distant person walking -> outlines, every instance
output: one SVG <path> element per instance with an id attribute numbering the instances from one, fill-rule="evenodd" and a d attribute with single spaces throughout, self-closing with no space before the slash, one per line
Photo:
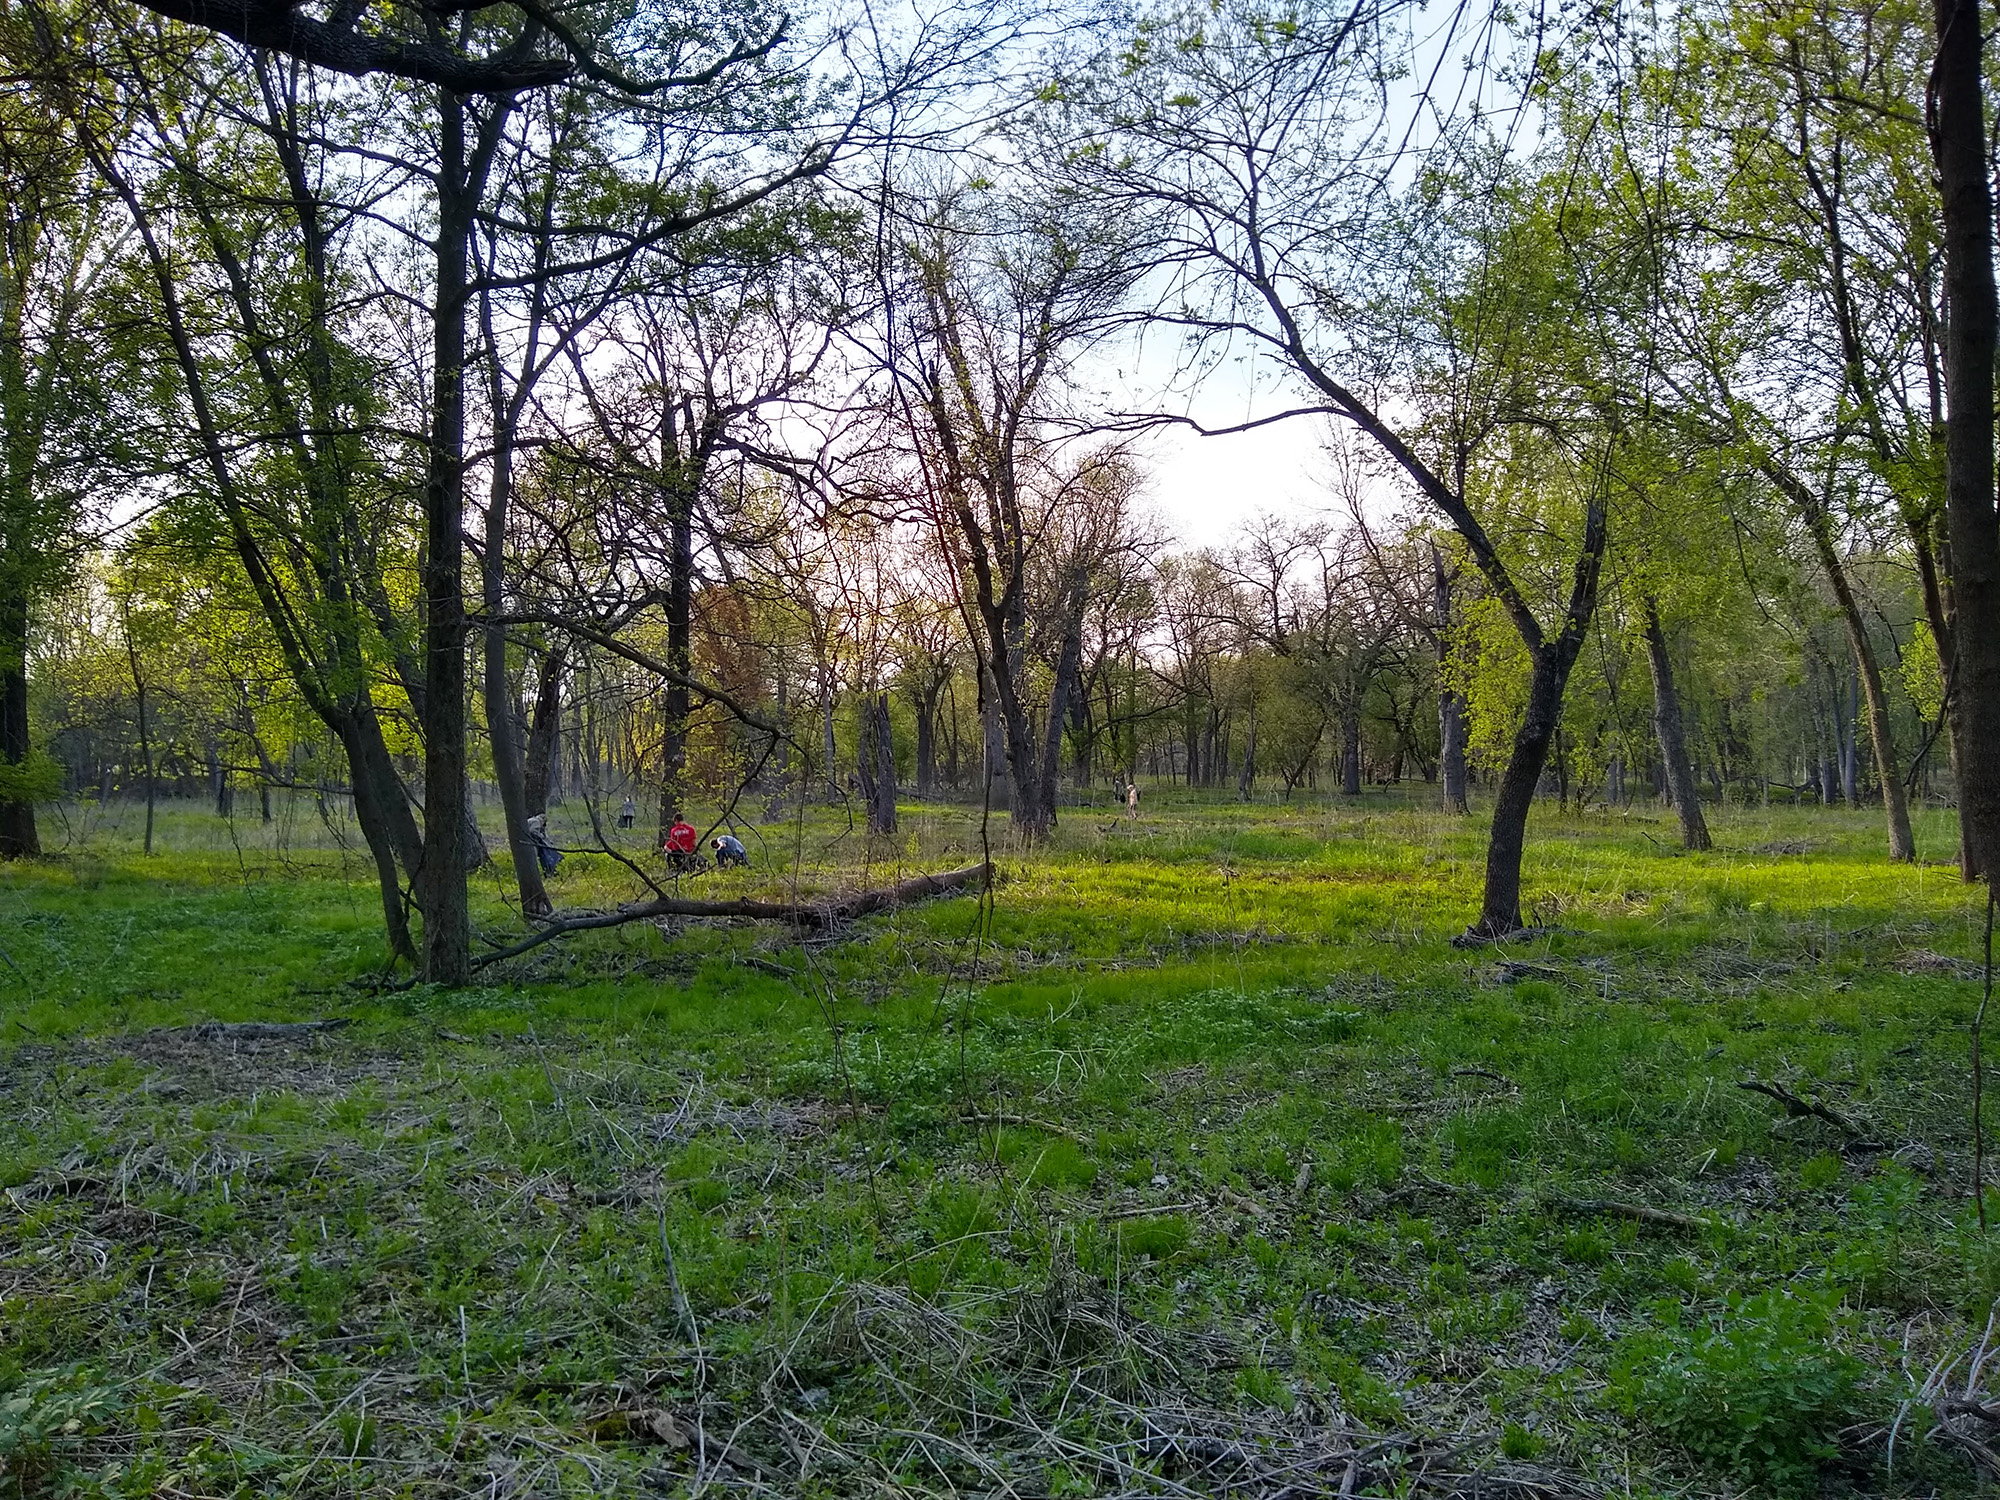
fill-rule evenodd
<path id="1" fill-rule="evenodd" d="M 634 827 L 637 813 L 636 804 L 631 796 L 627 795 L 623 802 L 618 817 L 618 828 L 628 830 Z"/>
<path id="2" fill-rule="evenodd" d="M 1125 799 L 1126 811 L 1129 818 L 1136 820 L 1139 812 L 1139 791 L 1135 783 L 1129 781 L 1125 788 Z"/>

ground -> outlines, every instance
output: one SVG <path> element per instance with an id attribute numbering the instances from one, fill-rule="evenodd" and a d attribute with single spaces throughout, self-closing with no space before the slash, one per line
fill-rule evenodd
<path id="1" fill-rule="evenodd" d="M 1537 809 L 1526 882 L 1539 935 L 1493 948 L 1450 945 L 1477 907 L 1483 828 L 1394 793 L 1289 804 L 1151 795 L 1136 827 L 1108 807 L 1067 809 L 1051 849 L 1026 855 L 993 826 L 994 900 L 943 899 L 811 939 L 765 924 L 638 925 L 542 947 L 454 993 L 384 981 L 378 905 L 356 841 L 302 797 L 268 824 L 169 807 L 147 858 L 134 809 L 67 809 L 49 824 L 53 856 L 0 873 L 0 1494 L 686 1494 L 869 1495 L 1956 1494 L 1974 1489 L 1991 1427 L 1950 1399 L 1991 1396 L 1971 1361 L 2000 1288 L 2000 1256 L 1971 1199 L 1969 1043 L 1985 904 L 1947 865 L 1890 866 L 1877 817 L 1838 811 L 1715 810 L 1716 852 L 1681 855 L 1670 816 Z M 703 876 L 703 891 L 792 895 L 970 863 L 984 847 L 976 811 L 910 808 L 893 847 L 825 809 L 755 830 L 752 873 Z M 633 880 L 606 856 L 571 855 L 553 882 L 564 907 L 605 906 Z M 476 924 L 498 941 L 519 932 L 496 874 L 478 876 Z M 343 1028 L 263 1035 L 200 1023 L 310 1020 Z M 1950 852 L 1949 814 L 1919 816 L 1923 851 Z"/>

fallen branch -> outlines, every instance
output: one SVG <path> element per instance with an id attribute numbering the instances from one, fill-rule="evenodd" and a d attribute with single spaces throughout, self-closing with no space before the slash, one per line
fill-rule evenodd
<path id="1" fill-rule="evenodd" d="M 1574 1198 L 1551 1193 L 1546 1201 L 1574 1212 L 1602 1214 L 1681 1229 L 1705 1230 L 1717 1227 L 1715 1220 L 1622 1200 Z"/>
<path id="2" fill-rule="evenodd" d="M 1519 1093 L 1519 1085 L 1505 1075 L 1494 1070 L 1473 1066 L 1465 1066 L 1452 1069 L 1451 1076 L 1455 1078 L 1479 1078 L 1491 1081 Z"/>
<path id="3" fill-rule="evenodd" d="M 1738 1083 L 1739 1089 L 1764 1095 L 1782 1105 L 1788 1118 L 1816 1118 L 1833 1125 L 1853 1140 L 1859 1142 L 1867 1138 L 1867 1132 L 1855 1122 L 1817 1099 L 1809 1100 L 1802 1098 L 1782 1085 L 1751 1078 Z"/>
<path id="4" fill-rule="evenodd" d="M 474 969 L 520 955 L 549 941 L 574 933 L 666 918 L 740 918 L 789 922 L 795 925 L 823 929 L 853 919 L 975 886 L 990 880 L 994 870 L 989 862 L 943 873 L 917 876 L 895 885 L 812 902 L 773 902 L 750 899 L 702 900 L 665 896 L 623 906 L 611 912 L 586 913 L 553 920 L 519 942 L 472 959 Z"/>
<path id="5" fill-rule="evenodd" d="M 239 1022 L 206 1021 L 188 1026 L 156 1029 L 153 1034 L 160 1036 L 184 1036 L 203 1041 L 247 1041 L 294 1040 L 315 1034 L 343 1029 L 352 1024 L 350 1018 L 330 1018 L 303 1022 L 283 1023 L 255 1021 Z"/>

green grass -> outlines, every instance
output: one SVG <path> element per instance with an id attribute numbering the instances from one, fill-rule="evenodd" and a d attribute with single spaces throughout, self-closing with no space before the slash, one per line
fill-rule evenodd
<path id="1" fill-rule="evenodd" d="M 1984 905 L 1946 866 L 1890 867 L 1876 817 L 1838 812 L 1716 812 L 1714 854 L 1678 854 L 1669 820 L 1536 810 L 1526 896 L 1546 935 L 1493 950 L 1450 946 L 1476 907 L 1484 830 L 1394 798 L 1250 806 L 1154 793 L 1136 830 L 1101 808 L 1068 811 L 1052 848 L 1024 856 L 993 829 L 1005 878 L 983 938 L 971 899 L 910 908 L 809 947 L 770 927 L 637 925 L 536 950 L 465 993 L 383 986 L 379 908 L 357 847 L 301 799 L 268 825 L 169 805 L 147 859 L 133 808 L 68 810 L 68 847 L 0 875 L 0 1494 L 672 1493 L 708 1482 L 802 1494 L 1223 1492 L 1230 1475 L 1137 1437 L 1166 1420 L 1277 1452 L 1337 1419 L 1403 1439 L 1357 1490 L 1408 1494 L 1416 1472 L 1558 1473 L 1620 1493 L 1970 1493 L 1974 1469 L 1905 1412 L 1891 1472 L 1886 1434 L 1933 1364 L 1976 1343 L 2000 1284 L 2000 1256 L 1969 1202 L 1967 1026 L 1979 994 L 1968 967 Z M 942 804 L 906 810 L 900 844 L 874 847 L 830 812 L 756 830 L 751 874 L 707 877 L 712 891 L 814 891 L 977 858 L 974 816 Z M 201 1021 L 323 1017 L 354 1024 L 310 1041 L 236 1042 L 165 1030 Z M 554 880 L 559 903 L 598 906 L 632 894 L 630 877 L 605 856 L 572 856 Z M 1862 1126 L 1865 1142 L 1735 1087 L 1750 1075 L 1820 1098 Z M 515 930 L 498 873 L 476 877 L 476 925 L 498 939 Z M 1947 815 L 1919 815 L 1921 848 L 1951 847 Z"/>

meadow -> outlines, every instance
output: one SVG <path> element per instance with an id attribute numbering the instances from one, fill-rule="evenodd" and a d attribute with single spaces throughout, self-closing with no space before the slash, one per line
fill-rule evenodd
<path id="1" fill-rule="evenodd" d="M 378 900 L 337 812 L 281 798 L 271 823 L 170 804 L 145 856 L 136 807 L 66 808 L 48 822 L 49 858 L 0 869 L 0 1491 L 58 1495 L 1945 1495 L 1972 1492 L 1995 1465 L 1984 1358 L 2000 1283 L 2000 1196 L 1974 1203 L 1968 1030 L 1980 1001 L 1984 900 L 1943 863 L 1891 866 L 1875 813 L 1716 809 L 1713 854 L 1681 854 L 1670 813 L 1536 810 L 1526 866 L 1534 935 L 1474 949 L 1451 944 L 1477 907 L 1484 821 L 1446 818 L 1412 795 L 1243 803 L 1151 790 L 1136 824 L 1109 806 L 1068 808 L 1049 848 L 1025 853 L 963 806 L 908 806 L 898 840 L 871 842 L 839 809 L 747 830 L 754 869 L 700 878 L 700 893 L 795 895 L 972 863 L 989 844 L 1001 875 L 989 898 L 940 899 L 819 934 L 739 921 L 638 924 L 546 945 L 448 993 L 385 975 Z M 552 882 L 564 908 L 606 906 L 636 891 L 611 857 L 572 853 Z M 475 877 L 476 926 L 496 944 L 518 934 L 501 872 Z M 1919 848 L 1941 859 L 1956 825 L 1938 810 L 1918 814 Z M 559 841 L 583 843 L 574 799 L 551 818 Z"/>

